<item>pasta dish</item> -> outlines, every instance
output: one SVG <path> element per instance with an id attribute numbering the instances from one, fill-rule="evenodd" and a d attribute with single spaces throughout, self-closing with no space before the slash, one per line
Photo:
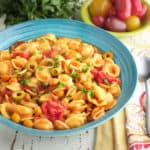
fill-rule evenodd
<path id="1" fill-rule="evenodd" d="M 85 42 L 78 38 L 61 37 L 57 37 L 53 34 L 49 33 L 28 41 L 18 41 L 9 48 L 10 49 L 0 51 L 0 114 L 8 119 L 27 127 L 42 130 L 61 130 L 79 127 L 87 123 L 100 118 L 117 103 L 117 98 L 120 94 L 121 90 L 120 69 L 114 60 L 114 54 L 110 51 L 103 52 L 93 45 Z"/>

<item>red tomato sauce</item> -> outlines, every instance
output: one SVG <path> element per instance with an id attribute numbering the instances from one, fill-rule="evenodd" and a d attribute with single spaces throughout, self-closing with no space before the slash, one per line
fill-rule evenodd
<path id="1" fill-rule="evenodd" d="M 59 120 L 63 120 L 63 118 L 65 107 L 64 103 L 60 102 L 62 101 L 56 100 L 47 100 L 49 101 L 45 101 L 42 105 L 41 108 L 42 106 L 42 111 L 47 118 L 48 119 L 51 121 Z"/>

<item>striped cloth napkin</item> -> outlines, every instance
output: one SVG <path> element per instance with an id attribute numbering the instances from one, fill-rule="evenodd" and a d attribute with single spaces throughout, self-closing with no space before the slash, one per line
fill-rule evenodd
<path id="1" fill-rule="evenodd" d="M 150 150 L 150 137 L 147 136 L 146 125 L 146 112 L 145 101 L 146 97 L 145 90 L 145 86 L 143 81 L 138 81 L 135 91 L 130 101 L 124 110 L 115 115 L 114 118 L 108 121 L 104 124 L 100 126 L 96 129 L 96 133 L 95 150 Z M 136 46 L 131 44 L 130 40 L 133 41 L 133 39 L 130 39 L 122 41 L 128 46 L 130 44 L 129 48 L 135 59 L 135 61 L 141 56 L 148 52 L 150 52 L 150 40 L 148 44 L 140 44 L 140 42 L 137 43 Z M 149 81 L 149 86 L 150 84 L 150 79 Z"/>

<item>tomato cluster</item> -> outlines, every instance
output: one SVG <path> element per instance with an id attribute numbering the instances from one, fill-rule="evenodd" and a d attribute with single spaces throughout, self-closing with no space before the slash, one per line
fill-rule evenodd
<path id="1" fill-rule="evenodd" d="M 146 4 L 145 4 L 140 0 L 94 0 L 90 3 L 89 7 L 89 11 L 92 20 L 95 25 L 111 31 L 118 32 L 128 31 L 132 31 L 135 30 L 141 26 L 142 19 L 144 18 L 147 12 L 148 8 Z"/>

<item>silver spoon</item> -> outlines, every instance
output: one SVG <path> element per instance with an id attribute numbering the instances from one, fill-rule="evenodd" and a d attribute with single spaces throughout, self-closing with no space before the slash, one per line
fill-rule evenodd
<path id="1" fill-rule="evenodd" d="M 146 112 L 147 110 L 146 115 L 146 122 L 147 132 L 150 137 L 150 84 L 148 87 L 148 80 L 150 77 L 150 57 L 149 57 L 146 55 L 138 57 L 136 61 L 137 65 L 138 72 L 139 78 L 139 79 L 144 80 L 146 93 Z"/>

